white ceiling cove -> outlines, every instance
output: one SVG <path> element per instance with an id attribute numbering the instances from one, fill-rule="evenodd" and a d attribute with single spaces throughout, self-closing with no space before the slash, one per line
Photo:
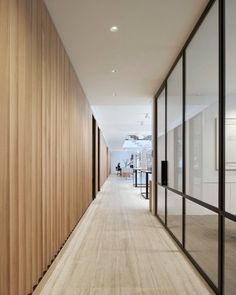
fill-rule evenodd
<path id="1" fill-rule="evenodd" d="M 93 109 L 96 118 L 111 150 L 121 149 L 124 140 L 126 135 L 141 131 L 140 123 L 147 112 L 151 115 L 151 103 L 152 99 L 194 25 L 207 3 L 207 0 L 62 0 L 44 0 L 47 6 L 57 29 L 79 78 L 85 93 Z M 147 127 L 143 128 L 143 133 L 151 134 L 151 123 L 145 123 Z M 110 32 L 111 26 L 116 26 L 120 29 L 115 33 Z M 117 69 L 115 73 L 111 73 L 113 69 Z M 141 112 L 143 116 L 140 120 Z"/>

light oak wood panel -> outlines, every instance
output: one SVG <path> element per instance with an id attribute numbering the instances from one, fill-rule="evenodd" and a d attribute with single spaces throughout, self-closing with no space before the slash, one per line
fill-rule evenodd
<path id="1" fill-rule="evenodd" d="M 9 120 L 9 81 L 8 77 L 10 72 L 9 47 L 9 1 L 0 0 L 0 34 L 1 38 L 0 47 L 0 83 L 1 87 L 0 96 L 0 163 L 0 218 L 0 230 L 1 234 L 0 245 L 0 294 L 9 294 L 9 279 L 10 275 L 9 270 L 9 229 L 10 231 L 9 224 L 9 169 L 9 127 L 10 129 Z"/>
<path id="2" fill-rule="evenodd" d="M 9 159 L 9 176 L 10 178 L 9 183 L 11 184 L 9 187 L 9 215 L 10 235 L 10 239 L 11 243 L 9 243 L 10 255 L 9 268 L 10 274 L 9 278 L 14 278 L 14 283 L 9 286 L 8 292 L 11 294 L 18 294 L 19 276 L 18 272 L 19 266 L 19 232 L 18 228 L 19 216 L 19 212 L 18 175 L 18 85 L 17 81 L 18 63 L 18 54 L 16 49 L 18 45 L 18 30 L 17 21 L 18 17 L 17 0 L 10 0 L 9 3 L 11 9 L 9 9 L 9 43 L 10 41 L 9 52 L 10 72 L 7 74 L 15 73 L 9 81 L 9 76 L 6 76 L 6 78 L 9 82 L 9 87 L 10 93 L 9 92 L 10 111 L 9 115 L 10 121 L 10 126 L 9 135 L 10 139 L 9 146 L 10 150 Z"/>
<path id="3" fill-rule="evenodd" d="M 0 106 L 0 228 L 1 235 L 0 246 L 0 294 L 8 295 L 15 294 L 21 295 L 30 293 L 49 266 L 87 208 L 92 200 L 92 114 L 88 103 L 77 77 L 45 6 L 42 0 L 0 0 L 0 81 L 1 85 Z"/>

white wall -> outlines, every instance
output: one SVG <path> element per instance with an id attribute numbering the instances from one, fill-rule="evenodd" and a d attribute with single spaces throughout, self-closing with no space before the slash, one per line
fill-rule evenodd
<path id="1" fill-rule="evenodd" d="M 129 161 L 132 153 L 131 152 L 123 151 L 114 151 L 112 152 L 111 153 L 111 172 L 112 174 L 116 173 L 115 167 L 116 167 L 119 162 L 121 167 L 121 168 L 125 167 L 124 162 L 128 159 Z"/>

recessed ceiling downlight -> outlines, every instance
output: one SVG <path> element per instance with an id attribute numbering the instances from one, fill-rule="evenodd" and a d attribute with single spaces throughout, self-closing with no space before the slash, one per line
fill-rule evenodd
<path id="1" fill-rule="evenodd" d="M 112 26 L 110 29 L 111 32 L 117 32 L 119 30 L 117 26 Z"/>

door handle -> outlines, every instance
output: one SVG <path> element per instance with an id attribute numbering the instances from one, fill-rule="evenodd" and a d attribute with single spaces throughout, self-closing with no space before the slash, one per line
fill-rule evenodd
<path id="1" fill-rule="evenodd" d="M 168 163 L 165 159 L 165 161 L 161 161 L 161 185 L 163 186 L 167 186 L 168 184 Z"/>

